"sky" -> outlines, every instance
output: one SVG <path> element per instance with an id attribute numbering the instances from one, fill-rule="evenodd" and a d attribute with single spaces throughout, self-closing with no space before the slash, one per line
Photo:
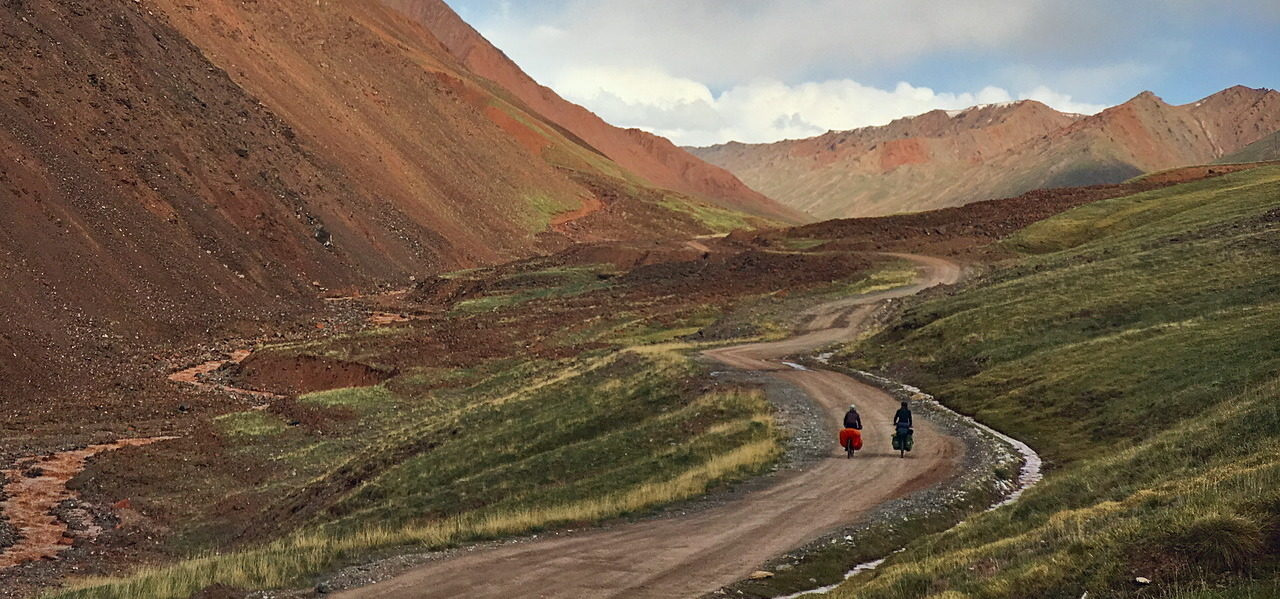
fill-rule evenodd
<path id="1" fill-rule="evenodd" d="M 1149 90 L 1173 104 L 1189 103 L 1233 85 L 1280 87 L 1280 0 L 446 0 L 459 14 L 539 81 L 618 126 L 641 128 L 667 137 L 682 145 L 708 145 L 732 141 L 761 143 L 874 125 L 936 109 L 959 109 L 978 104 L 1034 99 L 1063 111 L 1090 114 Z"/>

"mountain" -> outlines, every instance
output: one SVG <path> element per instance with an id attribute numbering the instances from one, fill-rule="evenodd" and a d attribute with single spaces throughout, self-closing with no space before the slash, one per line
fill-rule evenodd
<path id="1" fill-rule="evenodd" d="M 750 185 L 776 199 L 822 218 L 880 215 L 945 207 L 1012 195 L 1043 187 L 1117 183 L 1138 174 L 1180 166 L 1212 162 L 1255 141 L 1280 128 L 1280 92 L 1237 86 L 1184 106 L 1169 105 L 1149 91 L 1094 116 L 1065 114 L 1033 101 L 981 106 L 959 111 L 934 111 L 881 126 L 826 134 L 815 138 L 756 145 L 733 143 L 692 150 L 695 155 L 735 172 Z"/>
<path id="2" fill-rule="evenodd" d="M 0 4 L 0 171 L 0 193 L 7 199 L 0 220 L 0 348 L 0 380 L 12 385 L 39 384 L 44 371 L 35 367 L 90 353 L 110 359 L 138 344 L 232 334 L 259 334 L 261 324 L 315 308 L 322 293 L 408 284 L 411 276 L 504 261 L 566 247 L 571 241 L 701 234 L 762 222 L 708 203 L 735 206 L 734 199 L 709 191 L 696 197 L 656 186 L 532 111 L 493 82 L 472 72 L 420 23 L 375 2 L 138 0 L 133 2 L 27 0 Z M 752 196 L 752 208 L 769 213 L 768 201 Z"/>
<path id="3" fill-rule="evenodd" d="M 515 97 L 522 104 L 637 175 L 656 186 L 686 193 L 715 203 L 721 206 L 775 219 L 793 222 L 808 220 L 801 213 L 780 205 L 748 187 L 726 170 L 706 163 L 664 138 L 636 129 L 622 129 L 609 124 L 586 109 L 563 99 L 552 90 L 539 84 L 525 73 L 510 59 L 462 19 L 442 0 L 380 0 L 383 4 L 393 7 L 423 24 L 440 39 L 454 56 L 475 73 L 492 81 Z"/>
<path id="4" fill-rule="evenodd" d="M 1080 117 L 1059 113 L 1038 102 L 1026 101 L 1008 104 L 979 106 L 961 112 L 936 110 L 916 117 L 898 119 L 884 126 L 829 133 L 814 138 L 760 145 L 733 143 L 693 150 L 696 155 L 734 171 L 752 186 L 777 199 L 822 218 L 885 214 L 932 207 L 929 201 L 968 170 L 1034 138 L 1045 136 L 1074 122 Z"/>

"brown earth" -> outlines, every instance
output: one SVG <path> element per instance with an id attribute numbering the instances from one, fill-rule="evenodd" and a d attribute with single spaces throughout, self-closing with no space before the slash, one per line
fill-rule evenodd
<path id="1" fill-rule="evenodd" d="M 898 401 L 882 392 L 836 372 L 795 370 L 778 362 L 784 357 L 813 350 L 857 335 L 877 302 L 959 280 L 960 267 L 945 260 L 912 256 L 897 256 L 917 262 L 922 267 L 921 281 L 913 287 L 844 300 L 814 310 L 807 333 L 782 342 L 740 346 L 707 352 L 708 357 L 735 368 L 772 374 L 795 384 L 820 403 L 829 416 L 833 439 L 832 455 L 811 467 L 781 475 L 767 488 L 721 506 L 691 514 L 461 553 L 454 557 L 428 563 L 385 582 L 332 595 L 340 599 L 461 597 L 502 598 L 523 594 L 545 598 L 662 597 L 697 596 L 742 579 L 767 560 L 848 523 L 880 503 L 935 484 L 952 475 L 963 453 L 963 445 L 922 420 L 917 427 L 918 449 L 905 461 L 889 450 L 889 426 Z M 864 432 L 865 450 L 852 460 L 846 459 L 834 442 L 834 429 L 850 403 L 856 403 L 869 426 Z"/>
<path id="2" fill-rule="evenodd" d="M 1189 165 L 1210 163 L 1258 141 L 1280 129 L 1280 92 L 1236 86 L 1187 105 L 1171 106 L 1149 92 L 1093 116 L 1063 114 L 1035 101 L 980 106 L 961 111 L 934 111 L 876 127 L 829 133 L 814 138 L 756 145 L 733 143 L 691 150 L 695 155 L 732 171 L 750 185 L 781 202 L 824 219 L 883 215 L 940 208 L 1018 194 L 1037 188 L 1117 183 L 1140 174 Z"/>
<path id="3" fill-rule="evenodd" d="M 208 391 L 225 391 L 230 393 L 250 396 L 262 400 L 271 400 L 282 399 L 281 395 L 265 391 L 247 388 L 252 385 L 241 387 L 209 381 L 210 375 L 221 370 L 233 369 L 245 361 L 253 354 L 252 350 L 242 349 L 232 351 L 226 359 L 217 359 L 201 363 L 194 366 L 177 371 L 168 376 L 169 381 L 192 386 L 196 388 Z"/>
<path id="4" fill-rule="evenodd" d="M 1186 167 L 1152 173 L 1139 178 L 1135 183 L 1142 185 L 1153 184 L 1164 186 L 1188 182 L 1266 166 L 1280 164 L 1280 162 L 1273 161 L 1271 162 L 1259 162 L 1232 164 L 1210 165 Z"/>
<path id="5" fill-rule="evenodd" d="M 379 370 L 362 364 L 311 355 L 293 356 L 281 356 L 269 354 L 255 354 L 234 366 L 230 376 L 239 387 L 265 391 L 281 395 L 298 395 L 325 390 L 376 385 L 392 377 L 395 373 Z"/>

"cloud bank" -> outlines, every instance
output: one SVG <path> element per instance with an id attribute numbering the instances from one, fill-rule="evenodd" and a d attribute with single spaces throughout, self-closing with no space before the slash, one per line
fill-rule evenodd
<path id="1" fill-rule="evenodd" d="M 872 125 L 934 109 L 959 109 L 975 104 L 1028 98 L 1067 112 L 1091 113 L 1150 88 L 1175 99 L 1186 90 L 1211 92 L 1235 83 L 1275 85 L 1268 77 L 1280 78 L 1280 42 L 1273 32 L 1280 21 L 1280 3 L 1273 0 L 1224 0 L 1212 4 L 1190 0 L 1078 0 L 1069 3 L 1050 0 L 681 0 L 449 0 L 477 28 L 535 78 L 614 123 L 654 131 L 687 146 L 733 141 L 764 142 Z"/>
<path id="2" fill-rule="evenodd" d="M 753 143 L 810 137 L 830 131 L 885 124 L 894 119 L 938 109 L 960 109 L 979 104 L 1004 102 L 1023 98 L 1034 99 L 1068 112 L 1095 113 L 1105 106 L 1076 102 L 1069 96 L 1041 86 L 1026 93 L 1014 94 L 1002 88 L 987 86 L 975 92 L 943 93 L 901 82 L 891 89 L 881 89 L 845 79 L 791 85 L 762 77 L 715 94 L 707 86 L 694 80 L 675 77 L 653 67 L 577 67 L 561 71 L 550 86 L 570 100 L 588 107 L 613 124 L 649 130 L 683 145 L 709 145 L 731 140 Z"/>

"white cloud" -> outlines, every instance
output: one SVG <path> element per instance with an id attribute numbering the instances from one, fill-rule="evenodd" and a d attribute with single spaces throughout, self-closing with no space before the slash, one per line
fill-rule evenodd
<path id="1" fill-rule="evenodd" d="M 943 93 L 904 82 L 887 91 L 846 79 L 791 85 L 763 78 L 729 88 L 716 96 L 706 84 L 670 75 L 654 67 L 567 68 L 552 86 L 570 100 L 581 103 L 616 125 L 641 128 L 669 138 L 681 145 L 707 145 L 732 140 L 754 143 L 815 136 L 830 130 L 845 130 L 864 126 L 885 124 L 894 119 L 938 109 L 959 109 L 979 104 L 1003 102 L 1019 98 L 1036 99 L 1064 111 L 1094 113 L 1104 107 L 1074 102 L 1071 97 L 1042 86 L 1017 96 L 1003 89 L 989 86 L 975 92 Z"/>
<path id="2" fill-rule="evenodd" d="M 533 2 L 477 24 L 486 36 L 516 58 L 537 78 L 553 74 L 568 57 L 579 63 L 606 61 L 611 66 L 639 67 L 660 64 L 676 75 L 702 81 L 719 88 L 763 76 L 786 80 L 807 78 L 831 65 L 881 69 L 939 51 L 986 50 L 1014 43 L 1029 30 L 1039 9 L 1048 0 L 952 0 L 940 3 L 933 0 L 655 0 L 565 0 L 551 9 Z M 551 23 L 564 35 L 549 37 L 529 33 L 539 23 Z"/>
<path id="3" fill-rule="evenodd" d="M 630 68 L 614 67 L 570 67 L 563 70 L 552 84 L 557 91 L 569 97 L 592 98 L 606 94 L 664 108 L 670 108 L 685 104 L 701 102 L 713 102 L 714 98 L 708 87 L 695 81 L 672 76 L 660 69 L 651 67 Z"/>
<path id="4" fill-rule="evenodd" d="M 1038 86 L 1023 96 L 1024 98 L 1039 101 L 1063 112 L 1083 114 L 1093 114 L 1099 112 L 1107 107 L 1106 105 L 1085 103 L 1075 101 L 1071 95 L 1054 91 L 1045 86 Z"/>

